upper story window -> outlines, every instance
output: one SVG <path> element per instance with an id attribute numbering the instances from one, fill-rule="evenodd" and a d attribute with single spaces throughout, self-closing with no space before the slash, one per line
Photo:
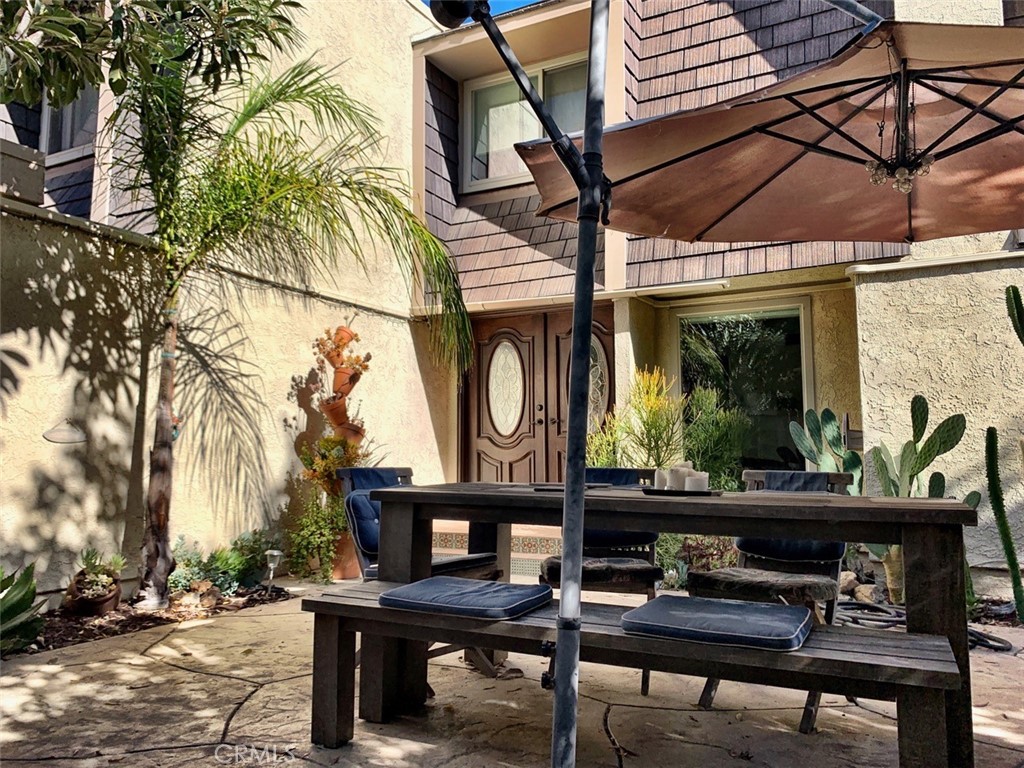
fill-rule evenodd
<path id="1" fill-rule="evenodd" d="M 465 114 L 463 152 L 463 189 L 469 192 L 529 181 L 530 175 L 513 148 L 514 143 L 541 138 L 543 129 L 515 84 L 507 75 L 469 81 L 465 85 Z M 525 69 L 547 105 L 559 127 L 567 133 L 583 130 L 587 73 L 587 62 L 577 56 Z"/>
<path id="2" fill-rule="evenodd" d="M 75 101 L 59 109 L 44 106 L 40 140 L 40 146 L 47 155 L 50 163 L 85 155 L 92 152 L 97 128 L 98 106 L 98 92 L 91 86 L 87 86 Z"/>

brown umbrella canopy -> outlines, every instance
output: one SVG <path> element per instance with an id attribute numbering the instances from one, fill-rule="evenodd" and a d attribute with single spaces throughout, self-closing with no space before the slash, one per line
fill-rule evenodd
<path id="1" fill-rule="evenodd" d="M 714 106 L 606 128 L 604 143 L 605 174 L 613 183 L 611 228 L 649 236 L 692 241 L 912 241 L 1024 227 L 1024 29 L 886 22 L 821 65 L 773 86 Z M 547 141 L 517 145 L 542 194 L 540 214 L 575 221 L 577 191 Z"/>

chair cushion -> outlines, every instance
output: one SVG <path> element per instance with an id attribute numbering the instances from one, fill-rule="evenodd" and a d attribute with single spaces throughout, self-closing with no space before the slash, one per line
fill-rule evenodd
<path id="1" fill-rule="evenodd" d="M 592 483 L 608 483 L 615 486 L 620 486 L 639 485 L 640 480 L 638 471 L 634 468 L 602 467 L 587 467 L 585 470 L 585 482 Z"/>
<path id="2" fill-rule="evenodd" d="M 687 575 L 687 590 L 691 596 L 727 598 L 771 602 L 778 602 L 780 598 L 790 605 L 833 600 L 837 599 L 839 592 L 838 584 L 831 576 L 809 574 L 785 573 L 754 568 L 724 568 L 707 572 L 689 571 Z"/>
<path id="3" fill-rule="evenodd" d="M 763 650 L 790 651 L 800 648 L 810 632 L 813 624 L 812 614 L 806 607 L 703 598 L 662 595 L 622 615 L 621 626 L 626 633 L 661 637 L 703 643 L 744 647 Z"/>
<path id="4" fill-rule="evenodd" d="M 584 587 L 605 583 L 635 583 L 644 585 L 664 579 L 663 569 L 642 559 L 619 557 L 597 558 L 585 557 L 583 561 L 582 580 Z M 561 557 L 548 557 L 543 562 L 541 572 L 545 582 L 559 585 L 561 572 Z"/>
<path id="5" fill-rule="evenodd" d="M 368 559 L 375 559 L 379 549 L 379 538 L 381 507 L 380 502 L 374 501 L 369 498 L 370 489 L 352 491 L 345 497 L 344 504 L 347 516 L 355 544 Z"/>
<path id="6" fill-rule="evenodd" d="M 359 467 L 349 469 L 353 490 L 370 490 L 396 486 L 400 484 L 399 476 L 395 469 L 370 467 Z"/>
<path id="7" fill-rule="evenodd" d="M 469 568 L 497 565 L 497 553 L 475 553 L 471 554 L 449 557 L 433 557 L 431 564 L 432 575 L 448 574 L 453 573 Z M 365 580 L 376 580 L 378 576 L 378 563 L 373 563 L 364 571 L 363 576 Z"/>
<path id="8" fill-rule="evenodd" d="M 829 562 L 841 560 L 845 556 L 846 547 L 845 542 L 805 540 L 771 539 L 751 537 L 741 537 L 736 539 L 736 548 L 746 554 L 771 559 L 793 562 Z M 797 472 L 767 471 L 765 475 L 765 490 L 797 492 L 825 492 L 828 487 L 828 472 Z"/>
<path id="9" fill-rule="evenodd" d="M 808 540 L 769 539 L 750 537 L 740 537 L 735 540 L 736 548 L 745 554 L 763 558 L 793 562 L 831 562 L 840 560 L 845 556 L 846 542 L 835 542 Z"/>
<path id="10" fill-rule="evenodd" d="M 435 576 L 386 591 L 378 597 L 381 606 L 431 613 L 436 613 L 495 620 L 515 618 L 549 603 L 552 597 L 552 589 L 546 585 L 529 585 L 484 581 L 447 576 Z"/>

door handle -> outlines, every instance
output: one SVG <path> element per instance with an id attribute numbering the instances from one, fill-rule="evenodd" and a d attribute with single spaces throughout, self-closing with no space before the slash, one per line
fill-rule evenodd
<path id="1" fill-rule="evenodd" d="M 557 418 L 553 417 L 549 420 L 549 424 L 553 425 L 557 424 L 559 420 Z"/>

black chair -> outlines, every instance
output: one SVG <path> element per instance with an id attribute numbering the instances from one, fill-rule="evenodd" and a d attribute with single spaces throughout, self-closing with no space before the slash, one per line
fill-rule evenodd
<path id="1" fill-rule="evenodd" d="M 664 572 L 656 563 L 656 550 L 657 532 L 639 532 L 585 528 L 583 539 L 582 589 L 621 593 L 647 594 L 648 602 L 656 597 L 656 583 L 664 578 Z M 616 486 L 637 486 L 653 482 L 654 470 L 627 468 L 597 468 L 587 467 L 584 481 L 591 483 L 606 483 Z M 543 560 L 539 583 L 559 588 L 562 558 L 556 556 Z M 650 670 L 644 669 L 642 673 L 641 695 L 649 695 Z"/>
<path id="2" fill-rule="evenodd" d="M 370 491 L 382 488 L 411 484 L 412 470 L 408 468 L 360 468 L 340 468 L 336 474 L 342 484 L 345 513 L 354 542 L 357 558 L 365 581 L 376 580 L 381 508 L 380 503 L 369 498 Z M 496 553 L 476 553 L 460 556 L 432 558 L 431 575 L 448 575 L 487 580 L 497 580 L 504 574 L 498 567 Z"/>
<path id="3" fill-rule="evenodd" d="M 364 581 L 376 580 L 378 576 L 379 532 L 380 528 L 381 504 L 369 498 L 370 492 L 376 489 L 411 484 L 412 472 L 410 468 L 357 467 L 340 469 L 335 472 L 342 485 L 346 518 L 354 541 L 356 553 Z M 431 563 L 431 576 L 444 575 L 483 580 L 498 581 L 504 572 L 497 566 L 497 553 L 477 553 L 450 557 L 433 557 Z M 431 648 L 427 655 L 431 658 L 463 650 L 467 661 L 489 677 L 495 677 L 497 672 L 491 651 L 457 645 L 446 645 Z"/>
<path id="4" fill-rule="evenodd" d="M 687 590 L 691 596 L 807 606 L 818 624 L 832 624 L 839 595 L 838 581 L 846 548 L 846 543 L 805 540 L 789 540 L 740 537 L 734 542 L 739 553 L 737 567 L 687 574 Z M 850 473 L 803 472 L 771 472 L 747 470 L 742 473 L 748 491 L 826 492 L 846 494 L 846 487 L 854 481 Z M 821 693 L 809 691 L 799 729 L 804 734 L 813 732 Z M 699 707 L 710 710 L 719 682 L 709 678 L 700 696 Z"/>

